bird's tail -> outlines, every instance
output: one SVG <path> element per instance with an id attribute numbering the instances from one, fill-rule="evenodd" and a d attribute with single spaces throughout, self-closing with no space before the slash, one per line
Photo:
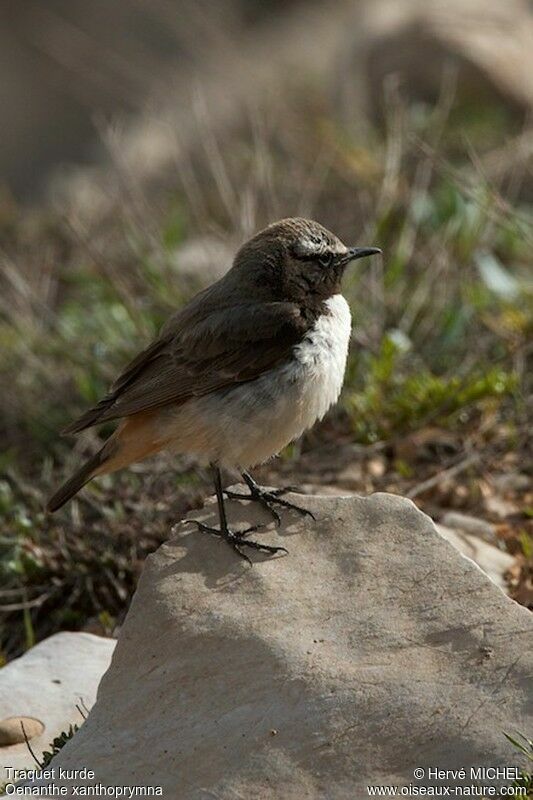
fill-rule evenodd
<path id="1" fill-rule="evenodd" d="M 153 411 L 145 411 L 127 418 L 123 421 L 98 452 L 83 465 L 49 500 L 46 507 L 49 512 L 54 512 L 62 506 L 76 494 L 89 480 L 98 475 L 115 471 L 141 460 L 161 450 L 165 445 L 167 440 L 161 430 L 158 414 Z"/>
<path id="2" fill-rule="evenodd" d="M 54 512 L 64 505 L 68 501 L 94 476 L 99 473 L 100 469 L 108 458 L 108 448 L 105 444 L 104 447 L 93 456 L 74 473 L 53 495 L 48 501 L 46 507 L 47 511 Z"/>

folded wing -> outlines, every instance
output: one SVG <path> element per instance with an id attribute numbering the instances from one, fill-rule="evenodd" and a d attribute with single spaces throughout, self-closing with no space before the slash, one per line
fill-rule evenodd
<path id="1" fill-rule="evenodd" d="M 289 358 L 295 345 L 301 340 L 310 326 L 297 305 L 287 302 L 261 302 L 202 309 L 186 308 L 169 320 L 156 340 L 130 363 L 116 381 L 107 395 L 66 429 L 64 433 L 75 433 L 99 423 L 132 415 L 142 411 L 170 404 L 182 404 L 192 397 L 200 396 L 221 388 L 251 380 Z"/>

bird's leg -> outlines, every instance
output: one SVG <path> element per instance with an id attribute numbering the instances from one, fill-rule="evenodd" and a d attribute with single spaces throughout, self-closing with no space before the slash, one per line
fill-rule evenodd
<path id="1" fill-rule="evenodd" d="M 278 528 L 281 523 L 280 513 L 272 506 L 276 504 L 282 507 L 294 510 L 303 515 L 310 516 L 314 521 L 315 517 L 311 511 L 298 505 L 282 499 L 281 495 L 293 490 L 292 487 L 270 490 L 260 486 L 247 471 L 242 471 L 242 477 L 250 490 L 250 494 L 244 494 L 226 490 L 225 494 L 230 499 L 241 499 L 255 501 L 259 503 L 270 512 Z"/>
<path id="2" fill-rule="evenodd" d="M 218 510 L 220 527 L 216 528 L 208 526 L 204 523 L 197 520 L 187 520 L 196 524 L 201 531 L 223 538 L 240 556 L 250 563 L 252 563 L 249 557 L 243 551 L 242 547 L 247 547 L 272 554 L 279 552 L 288 552 L 286 548 L 278 546 L 272 546 L 253 541 L 246 538 L 248 534 L 256 531 L 262 526 L 258 525 L 252 526 L 242 531 L 233 531 L 229 528 L 226 513 L 224 502 L 224 492 L 222 484 L 221 472 L 218 466 L 212 464 L 211 466 L 213 473 Z"/>

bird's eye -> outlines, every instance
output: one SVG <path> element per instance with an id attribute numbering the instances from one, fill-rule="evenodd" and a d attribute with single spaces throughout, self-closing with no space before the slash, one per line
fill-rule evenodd
<path id="1" fill-rule="evenodd" d="M 325 268 L 330 267 L 332 263 L 333 259 L 333 255 L 330 251 L 330 253 L 326 253 L 320 256 L 318 260 L 320 265 Z"/>

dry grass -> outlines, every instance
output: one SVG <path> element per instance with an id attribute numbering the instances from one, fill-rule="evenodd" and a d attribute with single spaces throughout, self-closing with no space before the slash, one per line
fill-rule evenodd
<path id="1" fill-rule="evenodd" d="M 492 183 L 483 166 L 494 162 L 495 148 L 485 153 L 481 142 L 466 142 L 471 132 L 450 114 L 455 102 L 446 92 L 436 109 L 408 110 L 393 96 L 385 131 L 371 131 L 364 138 L 322 112 L 320 101 L 310 93 L 303 108 L 284 95 L 266 115 L 253 114 L 221 142 L 199 108 L 199 145 L 179 162 L 175 180 L 163 192 L 145 193 L 116 157 L 117 182 L 124 188 L 111 216 L 96 229 L 86 229 L 51 212 L 25 213 L 5 198 L 0 208 L 1 259 L 0 354 L 3 383 L 0 432 L 6 447 L 1 458 L 0 506 L 5 522 L 0 540 L 0 648 L 8 657 L 53 631 L 65 627 L 112 631 L 128 603 L 145 555 L 167 537 L 171 526 L 206 494 L 205 476 L 192 465 L 162 459 L 92 485 L 69 507 L 50 520 L 42 512 L 43 497 L 108 430 L 91 433 L 74 445 L 59 438 L 56 432 L 104 391 L 118 369 L 154 334 L 167 314 L 209 280 L 209 274 L 185 274 L 185 244 L 208 234 L 225 253 L 256 228 L 281 216 L 299 214 L 315 217 L 351 243 L 379 244 L 386 255 L 366 271 L 354 274 L 346 288 L 354 311 L 355 329 L 343 403 L 321 426 L 262 473 L 272 479 L 289 472 L 291 484 L 326 472 L 328 481 L 343 486 L 342 470 L 356 468 L 351 488 L 409 492 L 434 510 L 455 506 L 490 517 L 482 496 L 495 474 L 531 474 L 527 437 L 531 411 L 532 288 L 530 278 L 533 226 L 518 184 Z M 532 549 L 529 535 L 532 495 L 513 489 L 508 513 L 498 520 L 509 550 L 521 553 L 519 588 L 529 581 Z M 417 490 L 423 482 L 474 454 L 476 459 L 452 481 L 436 480 L 430 490 Z M 332 443 L 337 454 L 327 470 L 323 461 Z M 501 130 L 500 144 L 524 131 Z"/>

